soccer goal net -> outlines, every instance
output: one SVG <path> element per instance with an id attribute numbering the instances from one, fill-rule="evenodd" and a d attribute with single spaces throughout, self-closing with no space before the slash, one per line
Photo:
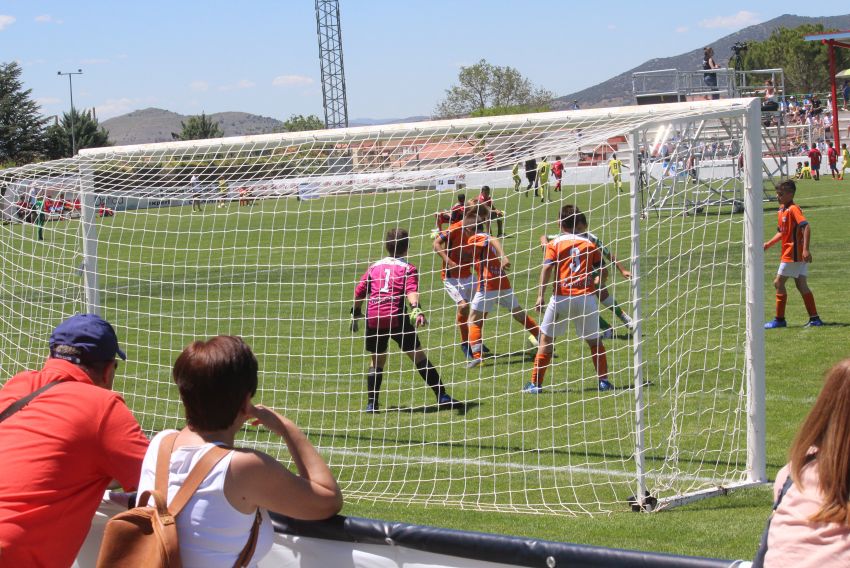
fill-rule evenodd
<path id="1" fill-rule="evenodd" d="M 4 378 L 43 362 L 51 329 L 71 313 L 93 310 L 113 323 L 129 357 L 115 384 L 148 433 L 181 425 L 184 419 L 170 368 L 187 343 L 223 333 L 243 336 L 260 361 L 260 387 L 254 400 L 280 410 L 302 427 L 334 469 L 348 499 L 451 506 L 466 509 L 567 514 L 594 513 L 667 504 L 765 480 L 761 273 L 762 183 L 758 101 L 747 99 L 481 118 L 83 150 L 77 158 L 0 171 L 2 191 L 0 254 L 0 369 Z M 592 337 L 580 338 L 572 320 L 554 340 L 554 353 L 540 393 L 524 392 L 536 356 L 527 336 L 534 326 L 517 311 L 493 305 L 480 326 L 486 356 L 472 369 L 460 334 L 465 320 L 444 287 L 435 243 L 437 224 L 462 193 L 471 200 L 489 185 L 494 207 L 504 213 L 489 226 L 510 260 L 509 278 L 517 302 L 538 325 L 543 315 L 534 310 L 544 253 L 540 238 L 559 235 L 559 208 L 572 203 L 586 215 L 589 230 L 610 254 L 598 279 L 599 313 L 585 318 L 588 328 L 599 327 L 611 389 L 600 390 L 599 349 L 591 356 Z M 423 348 L 449 394 L 465 404 L 443 409 L 411 360 L 390 341 L 378 412 L 366 412 L 368 359 L 363 334 L 349 330 L 355 285 L 371 264 L 385 257 L 385 233 L 398 226 L 411 234 L 407 260 L 418 268 L 420 300 L 429 324 L 417 332 Z M 282 440 L 246 425 L 238 442 L 289 459 Z"/>

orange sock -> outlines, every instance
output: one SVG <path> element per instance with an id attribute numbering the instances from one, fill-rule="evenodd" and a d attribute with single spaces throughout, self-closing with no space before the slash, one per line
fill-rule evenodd
<path id="1" fill-rule="evenodd" d="M 482 327 L 473 323 L 468 323 L 469 333 L 469 344 L 474 358 L 479 359 L 481 358 L 481 354 L 482 344 L 481 340 L 482 336 Z"/>
<path id="2" fill-rule="evenodd" d="M 607 379 L 608 372 L 607 365 L 607 355 L 605 347 L 601 343 L 596 346 L 591 346 L 591 358 L 600 380 Z"/>
<path id="3" fill-rule="evenodd" d="M 456 321 L 459 329 L 461 338 L 461 342 L 468 343 L 469 339 L 469 327 L 467 322 L 468 316 L 464 315 L 460 312 L 458 312 L 456 317 Z"/>
<path id="4" fill-rule="evenodd" d="M 785 315 L 785 311 L 787 300 L 787 294 L 782 294 L 776 293 L 776 319 L 784 319 Z M 805 295 L 804 300 L 805 302 Z"/>
<path id="5" fill-rule="evenodd" d="M 540 330 L 538 325 L 534 319 L 527 315 L 526 316 L 524 322 L 524 328 L 528 331 L 536 338 L 539 336 Z"/>
<path id="6" fill-rule="evenodd" d="M 531 382 L 537 386 L 542 386 L 545 374 L 551 361 L 552 355 L 550 354 L 542 354 L 538 353 L 535 357 L 532 371 Z"/>
<path id="7" fill-rule="evenodd" d="M 815 303 L 815 301 L 812 291 L 802 295 L 805 306 L 808 313 L 809 317 L 814 317 L 818 315 Z"/>

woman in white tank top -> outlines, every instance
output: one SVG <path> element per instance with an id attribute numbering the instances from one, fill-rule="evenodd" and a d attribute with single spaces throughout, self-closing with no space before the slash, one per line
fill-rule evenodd
<path id="1" fill-rule="evenodd" d="M 176 519 L 183 567 L 231 568 L 248 540 L 257 510 L 261 511 L 262 521 L 251 567 L 271 550 L 273 530 L 268 514 L 270 510 L 298 519 L 311 520 L 323 519 L 338 513 L 342 506 L 341 492 L 330 470 L 316 450 L 294 423 L 269 408 L 253 405 L 251 400 L 257 389 L 257 361 L 247 344 L 236 336 L 217 336 L 205 342 L 197 341 L 187 346 L 176 361 L 173 372 L 186 413 L 187 425 L 177 436 L 170 461 L 168 484 L 168 502 L 172 499 L 192 468 L 213 445 L 233 446 L 236 433 L 247 420 L 267 428 L 284 439 L 300 475 L 294 474 L 267 453 L 251 450 L 233 450 L 213 468 Z M 138 493 L 153 489 L 158 449 L 163 438 L 175 430 L 160 432 L 152 441 L 144 459 Z"/>

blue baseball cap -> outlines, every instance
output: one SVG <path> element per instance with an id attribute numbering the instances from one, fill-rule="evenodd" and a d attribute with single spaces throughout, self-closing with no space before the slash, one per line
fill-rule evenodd
<path id="1" fill-rule="evenodd" d="M 123 360 L 127 359 L 125 352 L 119 347 L 117 337 L 113 327 L 106 321 L 97 315 L 93 314 L 78 314 L 68 318 L 56 327 L 50 337 L 49 344 L 52 356 L 78 363 L 82 362 L 107 361 L 114 359 L 117 355 Z M 79 357 L 70 356 L 54 352 L 55 348 L 61 345 L 72 347 L 81 352 Z"/>

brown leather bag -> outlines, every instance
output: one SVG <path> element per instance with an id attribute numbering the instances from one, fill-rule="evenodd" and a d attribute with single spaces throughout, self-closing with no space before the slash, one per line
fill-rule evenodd
<path id="1" fill-rule="evenodd" d="M 145 505 L 136 507 L 115 516 L 107 522 L 96 565 L 100 568 L 135 567 L 154 568 L 181 568 L 176 518 L 215 465 L 228 454 L 229 450 L 218 446 L 211 448 L 191 470 L 186 480 L 173 499 L 170 506 L 166 506 L 168 470 L 171 455 L 178 432 L 162 438 L 157 457 L 154 490 L 143 492 L 137 502 Z M 262 518 L 258 509 L 249 538 L 234 566 L 238 568 L 247 566 L 254 552 Z M 149 498 L 153 498 L 155 506 L 146 506 Z"/>

